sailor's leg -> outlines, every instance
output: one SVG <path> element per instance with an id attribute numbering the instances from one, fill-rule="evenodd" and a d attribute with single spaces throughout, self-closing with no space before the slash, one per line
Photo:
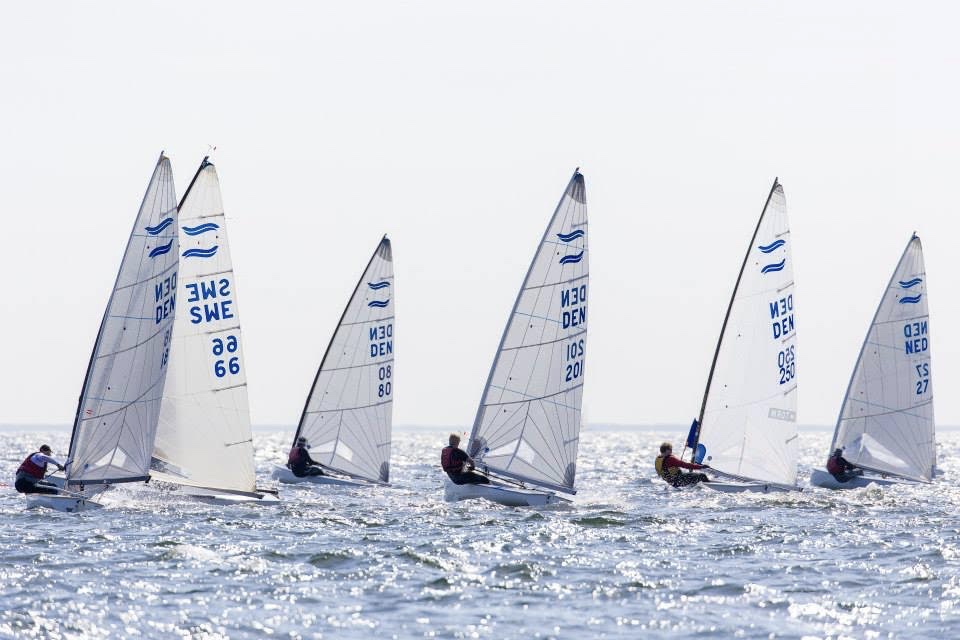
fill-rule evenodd
<path id="1" fill-rule="evenodd" d="M 321 476 L 326 475 L 320 467 L 312 466 L 308 468 L 306 475 L 309 476 Z"/>
<path id="2" fill-rule="evenodd" d="M 674 486 L 680 487 L 687 486 L 691 486 L 707 479 L 706 475 L 699 473 L 686 473 L 678 476 Z"/>

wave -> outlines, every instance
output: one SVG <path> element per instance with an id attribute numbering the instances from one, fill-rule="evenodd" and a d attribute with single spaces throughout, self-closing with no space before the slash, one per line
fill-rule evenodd
<path id="1" fill-rule="evenodd" d="M 582 260 L 584 253 L 582 250 L 580 253 L 576 254 L 567 255 L 560 258 L 559 263 L 562 264 L 578 263 Z"/>
<path id="2" fill-rule="evenodd" d="M 212 223 L 206 223 L 193 227 L 182 226 L 182 229 L 187 235 L 194 236 L 202 234 L 206 232 L 219 229 L 219 225 Z"/>
<path id="3" fill-rule="evenodd" d="M 899 281 L 899 284 L 902 288 L 907 289 L 911 288 L 916 285 L 921 283 L 923 279 L 917 277 L 907 281 Z"/>
<path id="4" fill-rule="evenodd" d="M 186 258 L 191 257 L 209 258 L 215 256 L 220 246 L 216 245 L 208 249 L 190 249 L 182 253 L 182 257 Z"/>
<path id="5" fill-rule="evenodd" d="M 154 236 L 159 234 L 174 222 L 172 217 L 168 217 L 163 220 L 155 226 L 151 227 L 149 226 L 145 227 L 145 231 L 150 235 Z"/>
<path id="6" fill-rule="evenodd" d="M 383 308 L 389 305 L 389 299 L 385 301 L 372 301 L 368 303 L 368 307 L 372 307 Z"/>
<path id="7" fill-rule="evenodd" d="M 583 237 L 585 233 L 582 229 L 578 229 L 573 231 L 568 234 L 556 233 L 557 237 L 563 242 L 568 243 L 575 239 Z"/>
<path id="8" fill-rule="evenodd" d="M 766 246 L 762 245 L 758 246 L 758 248 L 762 253 L 768 254 L 772 252 L 785 245 L 786 241 L 782 239 L 777 239 L 772 243 Z"/>
<path id="9" fill-rule="evenodd" d="M 900 304 L 916 304 L 921 300 L 922 294 L 915 296 L 902 297 L 899 301 Z"/>
<path id="10" fill-rule="evenodd" d="M 382 281 L 377 283 L 367 283 L 369 287 L 373 290 L 378 290 L 390 286 L 390 283 L 386 281 Z"/>
<path id="11" fill-rule="evenodd" d="M 168 253 L 172 247 L 173 241 L 172 239 L 165 245 L 160 245 L 151 250 L 148 255 L 152 258 Z"/>
<path id="12" fill-rule="evenodd" d="M 761 268 L 761 273 L 768 273 L 780 271 L 784 269 L 785 265 L 785 259 L 777 263 L 767 265 Z"/>

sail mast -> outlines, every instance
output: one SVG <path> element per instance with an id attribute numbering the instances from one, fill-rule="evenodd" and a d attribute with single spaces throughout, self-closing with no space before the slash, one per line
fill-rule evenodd
<path id="1" fill-rule="evenodd" d="M 721 328 L 714 355 L 710 367 L 707 381 L 698 418 L 694 442 L 693 440 L 691 457 L 695 454 L 700 437 L 704 415 L 716 365 L 732 308 L 740 285 L 741 280 L 757 235 L 766 213 L 771 199 L 778 185 L 778 178 L 775 178 L 752 236 L 735 283 Z"/>

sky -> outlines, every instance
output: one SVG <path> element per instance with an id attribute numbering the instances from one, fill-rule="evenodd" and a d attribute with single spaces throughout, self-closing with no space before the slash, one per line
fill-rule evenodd
<path id="1" fill-rule="evenodd" d="M 0 195 L 5 220 L 0 258 L 0 424 L 71 423 L 91 349 L 134 216 L 161 149 L 172 159 L 179 195 L 210 148 L 221 179 L 236 276 L 253 423 L 296 425 L 317 366 L 350 293 L 382 233 L 393 239 L 397 295 L 395 424 L 470 426 L 505 322 L 544 227 L 576 166 L 585 176 L 590 219 L 591 285 L 583 417 L 587 423 L 685 424 L 697 413 L 726 306 L 751 234 L 775 176 L 784 184 L 794 245 L 800 423 L 833 425 L 861 342 L 887 280 L 913 230 L 923 239 L 927 264 L 935 412 L 939 425 L 960 425 L 960 337 L 949 328 L 958 322 L 955 181 L 960 171 L 957 6 L 949 3 L 835 2 L 436 2 L 63 2 L 7 4 L 0 30 Z"/>

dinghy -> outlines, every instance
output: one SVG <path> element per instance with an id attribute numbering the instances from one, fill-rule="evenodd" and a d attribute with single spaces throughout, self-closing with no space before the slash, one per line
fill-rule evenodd
<path id="1" fill-rule="evenodd" d="M 586 340 L 588 276 L 587 216 L 584 177 L 575 171 L 542 237 L 511 312 L 485 386 L 466 451 L 476 461 L 477 469 L 489 475 L 494 486 L 444 484 L 447 500 L 483 498 L 509 506 L 539 505 L 568 500 L 558 494 L 573 494 L 580 429 Z"/>
<path id="2" fill-rule="evenodd" d="M 796 423 L 797 394 L 795 305 L 791 240 L 784 193 L 781 185 L 775 180 L 752 237 L 732 294 L 709 373 L 699 416 L 693 423 L 687 442 L 693 461 L 709 464 L 714 474 L 730 481 L 703 483 L 705 487 L 724 492 L 764 492 L 796 490 L 798 435 Z"/>
<path id="3" fill-rule="evenodd" d="M 293 442 L 304 436 L 311 443 L 310 456 L 322 465 L 326 475 L 297 477 L 285 466 L 275 466 L 273 477 L 283 483 L 306 483 L 339 486 L 358 486 L 389 483 L 394 377 L 394 321 L 395 289 L 391 242 L 385 235 L 371 257 L 352 294 L 324 355 L 307 398 Z"/>
<path id="4" fill-rule="evenodd" d="M 167 370 L 168 354 L 175 312 L 174 302 L 177 284 L 178 252 L 176 194 L 169 160 L 161 153 L 129 238 L 112 293 L 106 307 L 88 366 L 72 430 L 66 471 L 60 495 L 27 494 L 27 507 L 45 507 L 67 512 L 82 511 L 101 507 L 92 497 L 113 484 L 147 481 Z"/>
<path id="5" fill-rule="evenodd" d="M 928 305 L 924 261 L 920 239 L 914 234 L 908 243 L 884 292 L 862 346 L 843 401 L 828 456 L 839 447 L 845 460 L 865 470 L 863 475 L 841 483 L 824 469 L 814 469 L 810 481 L 812 485 L 834 489 L 903 483 L 931 482 L 936 473 L 935 433 Z"/>
<path id="6" fill-rule="evenodd" d="M 178 314 L 173 328 L 168 379 L 163 396 L 159 425 L 151 467 L 155 483 L 162 489 L 208 502 L 230 504 L 239 502 L 276 503 L 275 491 L 257 489 L 256 482 L 246 376 L 236 282 L 233 270 L 218 176 L 214 165 L 205 157 L 179 205 L 180 276 L 177 295 Z"/>

